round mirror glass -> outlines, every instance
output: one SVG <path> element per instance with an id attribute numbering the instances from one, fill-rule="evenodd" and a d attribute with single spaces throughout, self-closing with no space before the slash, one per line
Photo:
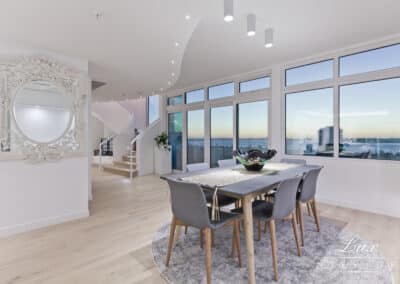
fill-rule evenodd
<path id="1" fill-rule="evenodd" d="M 53 142 L 61 138 L 71 126 L 73 116 L 72 112 L 73 98 L 64 93 L 52 83 L 43 81 L 33 81 L 23 86 L 17 93 L 14 99 L 13 108 L 15 121 L 20 132 L 29 139 L 37 143 L 48 143 Z"/>

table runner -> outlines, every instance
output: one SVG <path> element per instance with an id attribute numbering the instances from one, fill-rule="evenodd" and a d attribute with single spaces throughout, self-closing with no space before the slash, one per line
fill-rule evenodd
<path id="1" fill-rule="evenodd" d="M 204 186 L 213 187 L 221 187 L 259 177 L 269 175 L 273 175 L 282 170 L 286 170 L 298 167 L 299 165 L 295 164 L 269 163 L 260 171 L 255 172 L 253 171 L 247 171 L 244 167 L 240 165 L 233 168 L 229 168 L 221 169 L 217 171 L 213 172 L 208 171 L 197 175 L 193 175 L 180 178 L 181 180 L 194 183 L 197 183 Z"/>

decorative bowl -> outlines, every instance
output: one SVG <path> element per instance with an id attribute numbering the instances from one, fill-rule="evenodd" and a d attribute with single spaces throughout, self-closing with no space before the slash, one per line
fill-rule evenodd
<path id="1" fill-rule="evenodd" d="M 256 149 L 252 149 L 248 151 L 244 153 L 243 153 L 239 150 L 237 150 L 233 151 L 233 157 L 249 171 L 261 171 L 267 161 L 271 159 L 276 155 L 277 151 L 272 149 L 267 151 L 268 152 L 263 152 L 260 150 Z"/>

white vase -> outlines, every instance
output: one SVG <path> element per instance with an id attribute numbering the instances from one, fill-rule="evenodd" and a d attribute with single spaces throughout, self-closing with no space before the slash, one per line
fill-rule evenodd
<path id="1" fill-rule="evenodd" d="M 154 151 L 155 155 L 155 173 L 161 175 L 172 173 L 172 155 L 171 151 L 166 150 L 161 147 L 156 146 Z"/>

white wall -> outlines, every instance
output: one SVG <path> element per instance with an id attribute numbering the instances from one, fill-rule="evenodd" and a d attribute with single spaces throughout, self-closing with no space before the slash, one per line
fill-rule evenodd
<path id="1" fill-rule="evenodd" d="M 159 134 L 160 128 L 159 121 L 155 122 L 148 128 L 139 135 L 137 143 L 137 152 L 136 152 L 138 175 L 144 175 L 154 173 L 154 169 L 155 169 L 154 165 L 155 161 L 154 151 L 155 143 L 154 138 Z"/>
<path id="2" fill-rule="evenodd" d="M 147 118 L 147 103 L 146 98 L 141 98 L 132 100 L 125 101 L 121 101 L 120 104 L 133 115 L 134 121 L 133 127 L 139 129 L 144 129 L 146 128 Z"/>
<path id="3" fill-rule="evenodd" d="M 0 162 L 0 178 L 1 182 L 0 191 L 0 236 L 5 236 L 45 226 L 88 216 L 88 193 L 87 186 L 90 181 L 87 167 L 88 161 L 87 157 L 65 159 L 59 162 L 49 163 L 33 164 L 23 161 L 14 161 Z"/>
<path id="4" fill-rule="evenodd" d="M 89 154 L 90 148 L 88 131 L 86 131 L 82 142 L 89 151 L 83 155 L 78 157 L 64 159 L 59 162 L 34 164 L 21 160 L 10 161 L 2 160 L 0 155 L 0 236 L 4 236 L 33 229 L 52 224 L 88 216 L 88 200 L 91 187 Z M 47 56 L 80 71 L 87 76 L 88 72 L 88 62 L 84 60 L 73 58 L 34 48 L 26 47 L 16 44 L 0 42 L 0 57 L 27 55 L 36 55 Z M 83 90 L 90 97 L 91 93 L 87 79 Z M 87 109 L 84 120 L 88 126 Z"/>

